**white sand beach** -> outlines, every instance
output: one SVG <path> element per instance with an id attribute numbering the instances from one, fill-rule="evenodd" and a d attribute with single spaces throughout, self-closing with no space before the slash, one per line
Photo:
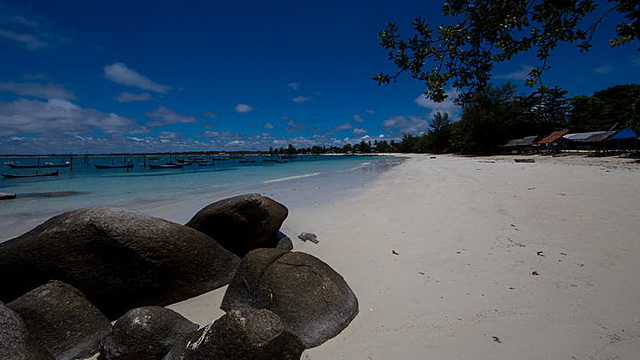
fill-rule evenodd
<path id="1" fill-rule="evenodd" d="M 536 163 L 515 163 L 512 157 L 473 157 L 410 155 L 408 160 L 369 183 L 356 195 L 291 210 L 282 230 L 293 238 L 296 250 L 313 254 L 329 264 L 344 277 L 359 298 L 360 312 L 351 325 L 335 338 L 316 348 L 305 351 L 303 359 L 636 359 L 640 351 L 640 219 L 640 165 L 628 159 L 571 157 L 561 158 L 534 156 Z M 223 314 L 217 307 L 225 289 L 218 290 L 171 307 L 203 325 Z M 303 231 L 318 234 L 319 244 L 304 243 L 294 238 Z"/>

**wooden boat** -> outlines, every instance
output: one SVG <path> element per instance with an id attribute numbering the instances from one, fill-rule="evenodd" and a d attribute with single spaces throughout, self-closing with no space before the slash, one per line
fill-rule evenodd
<path id="1" fill-rule="evenodd" d="M 6 164 L 10 167 L 14 169 L 39 168 L 53 168 L 64 167 L 68 167 L 71 165 L 68 163 L 57 164 L 51 163 L 46 163 L 44 164 L 35 165 L 17 164 Z"/>
<path id="2" fill-rule="evenodd" d="M 4 173 L 1 175 L 5 178 L 27 178 L 32 177 L 53 176 L 57 176 L 59 175 L 59 171 L 58 170 L 51 172 L 39 173 L 39 172 L 31 174 L 12 174 Z"/>
<path id="3" fill-rule="evenodd" d="M 208 160 L 202 157 L 189 157 L 188 160 L 188 162 L 193 163 L 204 163 L 208 162 Z"/>
<path id="4" fill-rule="evenodd" d="M 97 164 L 95 165 L 96 169 L 105 169 L 124 168 L 132 168 L 134 164 L 130 163 L 126 163 L 128 164 L 114 164 L 110 165 L 106 164 Z"/>
<path id="5" fill-rule="evenodd" d="M 165 164 L 148 164 L 149 168 L 152 169 L 172 169 L 183 168 L 184 165 L 182 164 L 169 163 Z"/>

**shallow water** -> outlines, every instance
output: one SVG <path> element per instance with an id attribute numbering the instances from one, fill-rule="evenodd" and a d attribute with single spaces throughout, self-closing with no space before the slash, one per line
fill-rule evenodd
<path id="1" fill-rule="evenodd" d="M 128 169 L 96 169 L 95 164 L 119 164 L 126 160 L 121 157 L 97 157 L 73 158 L 71 167 L 59 168 L 59 176 L 11 179 L 0 179 L 0 192 L 17 193 L 17 199 L 0 201 L 0 243 L 21 234 L 57 214 L 74 209 L 97 206 L 121 207 L 144 212 L 179 222 L 185 222 L 202 207 L 214 201 L 239 194 L 255 192 L 270 196 L 286 205 L 290 209 L 321 201 L 329 201 L 357 190 L 389 167 L 399 162 L 398 158 L 383 156 L 299 156 L 283 164 L 265 160 L 261 157 L 249 157 L 242 159 L 224 159 L 213 161 L 211 166 L 188 165 L 181 169 L 169 169 L 149 170 L 143 163 L 167 163 L 169 157 L 153 160 L 141 157 L 130 158 L 135 167 Z M 0 163 L 17 162 L 24 164 L 65 163 L 70 158 L 1 158 Z M 38 169 L 11 169 L 6 165 L 2 165 L 2 173 L 35 173 Z M 246 163 L 247 158 L 256 161 Z"/>

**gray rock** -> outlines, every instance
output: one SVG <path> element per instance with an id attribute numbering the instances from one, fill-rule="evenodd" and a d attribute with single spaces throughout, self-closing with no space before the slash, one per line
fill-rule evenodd
<path id="1" fill-rule="evenodd" d="M 134 309 L 129 311 L 115 322 L 112 332 L 101 341 L 100 360 L 133 359 L 160 360 L 175 346 L 198 329 L 198 326 L 172 310 L 160 307 L 151 306 Z"/>
<path id="2" fill-rule="evenodd" d="M 225 285 L 229 282 L 240 259 L 226 250 L 214 240 L 202 233 L 191 228 L 137 212 L 113 208 L 88 208 L 65 213 L 54 217 L 27 233 L 0 244 L 0 301 L 10 301 L 51 279 L 61 280 L 76 287 L 111 319 L 115 319 L 130 309 L 150 305 L 163 306 L 190 298 Z"/>
<path id="3" fill-rule="evenodd" d="M 54 358 L 34 341 L 31 338 L 24 322 L 17 313 L 0 303 L 0 359 L 7 360 L 53 360 Z"/>
<path id="4" fill-rule="evenodd" d="M 278 239 L 276 244 L 274 248 L 287 251 L 291 251 L 294 248 L 292 240 L 282 232 L 278 232 Z"/>
<path id="5" fill-rule="evenodd" d="M 342 277 L 322 261 L 308 254 L 297 252 L 287 252 L 275 249 L 257 249 L 246 255 L 240 264 L 236 273 L 225 294 L 221 307 L 224 311 L 267 308 L 278 315 L 282 320 L 303 343 L 306 348 L 317 346 L 341 332 L 359 312 L 357 298 Z"/>
<path id="6" fill-rule="evenodd" d="M 266 309 L 253 310 L 231 311 L 210 325 L 193 334 L 189 341 L 171 351 L 164 360 L 206 360 L 210 359 L 221 360 L 270 360 L 274 359 L 287 360 L 299 359 L 304 349 L 299 339 L 288 330 L 286 326 L 277 315 Z"/>
<path id="7" fill-rule="evenodd" d="M 59 281 L 52 281 L 29 292 L 6 305 L 19 314 L 24 321 L 32 337 L 57 360 L 76 359 L 90 356 L 96 353 L 98 348 L 98 341 L 111 331 L 111 322 L 74 287 Z"/>
<path id="8" fill-rule="evenodd" d="M 275 247 L 277 243 L 277 236 L 281 225 L 288 215 L 288 211 L 285 206 L 269 198 L 256 194 L 249 194 L 234 197 L 216 202 L 207 206 L 198 212 L 186 225 L 202 232 L 212 237 L 228 250 L 241 257 L 253 249 L 264 247 Z"/>
<path id="9" fill-rule="evenodd" d="M 312 243 L 318 244 L 319 242 L 316 235 L 312 233 L 302 232 L 304 233 L 299 234 L 298 237 L 301 240 L 306 242 L 307 241 L 314 242 Z"/>

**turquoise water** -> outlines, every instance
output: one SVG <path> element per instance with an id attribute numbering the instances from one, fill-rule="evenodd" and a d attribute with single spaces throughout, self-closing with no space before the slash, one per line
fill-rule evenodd
<path id="1" fill-rule="evenodd" d="M 143 165 L 153 163 L 162 164 L 180 159 L 166 157 L 152 158 L 139 156 L 126 159 L 120 157 L 92 156 L 68 158 L 0 158 L 3 173 L 20 174 L 34 174 L 38 169 L 11 169 L 7 163 L 28 164 L 32 165 L 49 163 L 60 164 L 70 161 L 70 167 L 39 169 L 43 172 L 59 170 L 59 176 L 30 178 L 0 179 L 0 192 L 17 193 L 18 199 L 0 201 L 0 241 L 4 241 L 32 228 L 50 217 L 69 210 L 95 206 L 114 206 L 153 213 L 171 212 L 172 207 L 194 208 L 194 213 L 207 204 L 220 199 L 238 194 L 255 192 L 271 196 L 291 208 L 342 196 L 346 193 L 357 189 L 389 167 L 399 162 L 397 158 L 385 156 L 298 156 L 294 158 L 280 160 L 287 163 L 275 163 L 270 157 L 218 158 L 201 158 L 208 166 L 201 166 L 197 163 L 185 166 L 181 169 L 164 169 L 152 170 Z M 119 164 L 129 160 L 134 166 L 129 169 L 96 169 L 95 164 Z"/>

